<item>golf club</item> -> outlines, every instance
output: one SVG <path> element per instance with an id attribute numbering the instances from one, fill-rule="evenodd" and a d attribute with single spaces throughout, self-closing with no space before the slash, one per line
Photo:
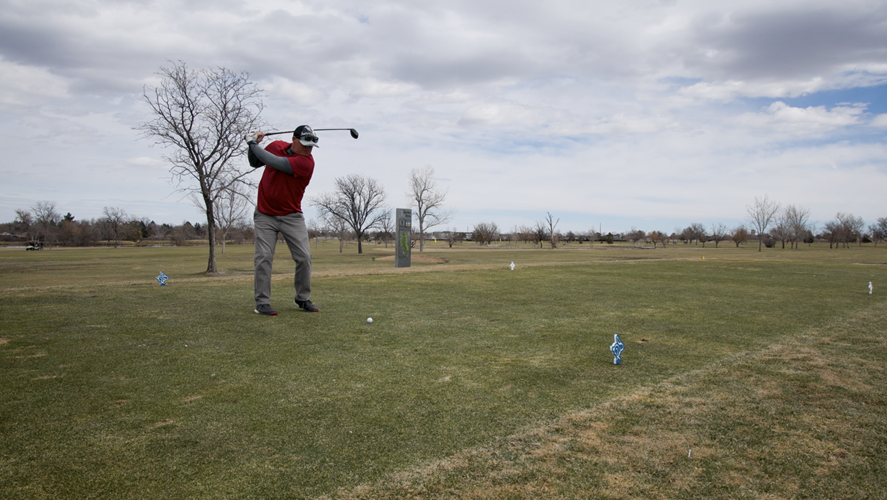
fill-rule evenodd
<path id="1" fill-rule="evenodd" d="M 319 128 L 317 129 L 313 129 L 315 132 L 320 131 L 328 131 L 345 130 L 349 131 L 351 136 L 355 139 L 358 139 L 359 135 L 355 129 L 351 128 Z M 293 132 L 291 131 L 277 131 L 275 132 L 269 132 L 264 134 L 265 136 L 285 134 Z"/>

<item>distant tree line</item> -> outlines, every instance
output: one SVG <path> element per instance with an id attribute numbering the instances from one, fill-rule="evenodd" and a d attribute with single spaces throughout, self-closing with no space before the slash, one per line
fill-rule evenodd
<path id="1" fill-rule="evenodd" d="M 163 223 L 159 224 L 145 217 L 138 217 L 116 207 L 105 207 L 101 218 L 78 220 L 71 212 L 61 215 L 55 202 L 39 201 L 31 209 L 17 209 L 15 221 L 0 224 L 0 240 L 9 243 L 25 243 L 35 246 L 44 245 L 47 249 L 54 246 L 77 247 L 105 245 L 117 247 L 134 243 L 140 245 L 165 244 L 179 246 L 208 243 L 208 233 L 206 225 L 186 221 L 178 225 Z M 237 244 L 252 243 L 254 239 L 252 221 L 241 212 L 239 217 L 226 217 L 222 215 L 236 213 L 226 204 L 227 210 L 217 210 L 217 232 L 223 236 L 218 243 L 223 245 L 226 240 Z M 312 239 L 323 238 L 334 238 L 342 241 L 342 246 L 357 239 L 355 233 L 347 225 L 335 224 L 318 224 L 318 220 L 310 220 L 308 224 L 309 235 Z M 381 220 L 376 231 L 364 231 L 360 237 L 386 244 L 394 239 L 394 230 L 390 215 L 386 212 L 381 214 Z"/>
<path id="2" fill-rule="evenodd" d="M 193 240 L 207 240 L 207 227 L 198 223 L 184 222 L 178 226 L 165 223 L 158 224 L 148 218 L 131 215 L 122 209 L 115 207 L 105 207 L 101 218 L 78 220 L 71 212 L 61 215 L 53 201 L 39 201 L 30 209 L 17 209 L 15 221 L 0 225 L 0 239 L 9 242 L 25 242 L 34 245 L 77 247 L 103 245 L 118 247 L 125 241 L 139 244 L 162 243 L 182 246 Z M 227 236 L 234 242 L 252 241 L 252 227 L 243 218 L 227 227 Z"/>
<path id="3" fill-rule="evenodd" d="M 887 238 L 887 217 L 883 217 L 866 227 L 863 219 L 848 213 L 839 212 L 834 219 L 819 227 L 811 220 L 809 209 L 794 205 L 781 206 L 765 196 L 747 207 L 747 223 L 730 228 L 721 223 L 714 223 L 708 229 L 702 223 L 693 223 L 683 228 L 677 228 L 670 233 L 657 230 L 647 232 L 634 228 L 627 232 L 602 234 L 594 229 L 581 233 L 556 231 L 557 221 L 549 212 L 544 220 L 536 222 L 534 226 L 523 225 L 508 233 L 500 232 L 496 224 L 491 222 L 478 223 L 471 232 L 462 234 L 464 239 L 474 241 L 481 245 L 490 245 L 493 241 L 533 243 L 542 247 L 547 243 L 554 249 L 561 242 L 581 242 L 612 244 L 617 241 L 627 241 L 640 248 L 650 244 L 654 248 L 680 243 L 700 245 L 704 248 L 710 242 L 717 248 L 721 242 L 731 241 L 737 247 L 753 239 L 757 241 L 760 249 L 765 246 L 771 248 L 780 245 L 784 248 L 798 249 L 801 243 L 811 244 L 815 241 L 827 241 L 831 248 L 848 248 L 853 244 L 872 243 L 876 246 Z"/>
<path id="4" fill-rule="evenodd" d="M 781 207 L 764 198 L 749 206 L 749 223 L 730 228 L 719 222 L 708 227 L 698 222 L 669 232 L 654 230 L 648 232 L 634 228 L 627 232 L 603 234 L 593 229 L 583 232 L 557 230 L 558 220 L 550 213 L 533 225 L 516 226 L 509 232 L 501 231 L 495 222 L 480 222 L 471 231 L 461 232 L 455 229 L 432 232 L 415 232 L 413 238 L 421 246 L 428 237 L 445 242 L 450 246 L 465 241 L 487 246 L 496 242 L 532 244 L 552 248 L 568 243 L 607 244 L 629 242 L 640 248 L 657 248 L 680 244 L 705 246 L 712 243 L 717 249 L 721 243 L 728 242 L 738 247 L 754 239 L 760 247 L 798 249 L 802 243 L 827 242 L 831 248 L 848 248 L 854 244 L 872 243 L 876 246 L 887 238 L 887 217 L 880 218 L 866 227 L 862 218 L 841 212 L 820 227 L 810 220 L 808 209 L 792 205 Z M 100 219 L 78 220 L 69 212 L 61 216 L 54 202 L 40 201 L 29 209 L 17 209 L 15 221 L 0 225 L 0 240 L 54 246 L 89 246 L 100 245 L 119 246 L 123 243 L 185 245 L 196 240 L 207 242 L 207 228 L 199 223 L 184 222 L 178 225 L 158 224 L 148 218 L 131 215 L 118 207 L 105 207 Z M 339 192 L 326 193 L 316 200 L 321 206 L 319 219 L 307 221 L 311 239 L 330 238 L 339 240 L 341 252 L 351 242 L 357 241 L 359 253 L 361 241 L 371 241 L 386 245 L 395 238 L 391 210 L 384 206 L 384 190 L 372 179 L 343 178 Z M 246 215 L 249 210 L 240 210 L 237 216 L 223 217 L 216 224 L 224 242 L 244 243 L 253 241 L 252 223 Z M 365 201 L 351 205 L 341 205 L 346 200 Z M 432 176 L 432 169 L 420 170 Z"/>

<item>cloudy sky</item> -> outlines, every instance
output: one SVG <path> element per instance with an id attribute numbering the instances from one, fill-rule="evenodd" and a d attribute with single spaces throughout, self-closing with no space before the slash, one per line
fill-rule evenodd
<path id="1" fill-rule="evenodd" d="M 463 230 L 491 221 L 504 230 L 537 223 L 551 213 L 564 231 L 673 230 L 693 223 L 738 225 L 756 196 L 806 208 L 820 225 L 843 212 L 862 217 L 868 224 L 887 215 L 887 0 L 627 0 L 616 2 L 580 0 L 319 1 L 139 0 L 0 0 L 0 175 L 0 222 L 13 221 L 16 211 L 46 200 L 79 219 L 99 218 L 105 206 L 164 223 L 199 222 L 203 214 L 172 184 L 161 150 L 133 129 L 152 116 L 140 97 L 145 86 L 157 85 L 159 68 L 181 60 L 193 68 L 221 67 L 248 74 L 265 93 L 263 118 L 275 129 L 291 129 L 304 122 L 315 127 L 354 127 L 361 133 L 357 142 L 345 133 L 326 132 L 315 155 L 317 167 L 308 195 L 331 191 L 335 177 L 359 172 L 383 183 L 390 207 L 407 207 L 407 177 L 412 169 L 431 166 L 456 215 L 448 226 Z"/>

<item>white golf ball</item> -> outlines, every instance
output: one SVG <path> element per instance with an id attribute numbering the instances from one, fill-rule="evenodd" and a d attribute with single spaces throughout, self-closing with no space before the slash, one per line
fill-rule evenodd
<path id="1" fill-rule="evenodd" d="M 373 321 L 373 319 L 371 318 L 367 318 L 367 323 L 372 323 Z"/>

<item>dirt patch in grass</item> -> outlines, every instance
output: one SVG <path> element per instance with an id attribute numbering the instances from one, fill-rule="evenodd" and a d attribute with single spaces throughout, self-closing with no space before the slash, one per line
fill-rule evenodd
<path id="1" fill-rule="evenodd" d="M 552 423 L 389 476 L 384 480 L 330 496 L 337 499 L 422 498 L 498 499 L 503 498 L 706 498 L 879 497 L 887 487 L 887 452 L 884 447 L 887 426 L 887 339 L 884 334 L 887 312 L 880 307 L 766 349 L 732 356 L 705 369 L 693 371 L 648 388 L 563 417 Z"/>
<path id="2" fill-rule="evenodd" d="M 174 424 L 174 420 L 168 419 L 149 425 L 149 429 L 154 429 Z"/>

